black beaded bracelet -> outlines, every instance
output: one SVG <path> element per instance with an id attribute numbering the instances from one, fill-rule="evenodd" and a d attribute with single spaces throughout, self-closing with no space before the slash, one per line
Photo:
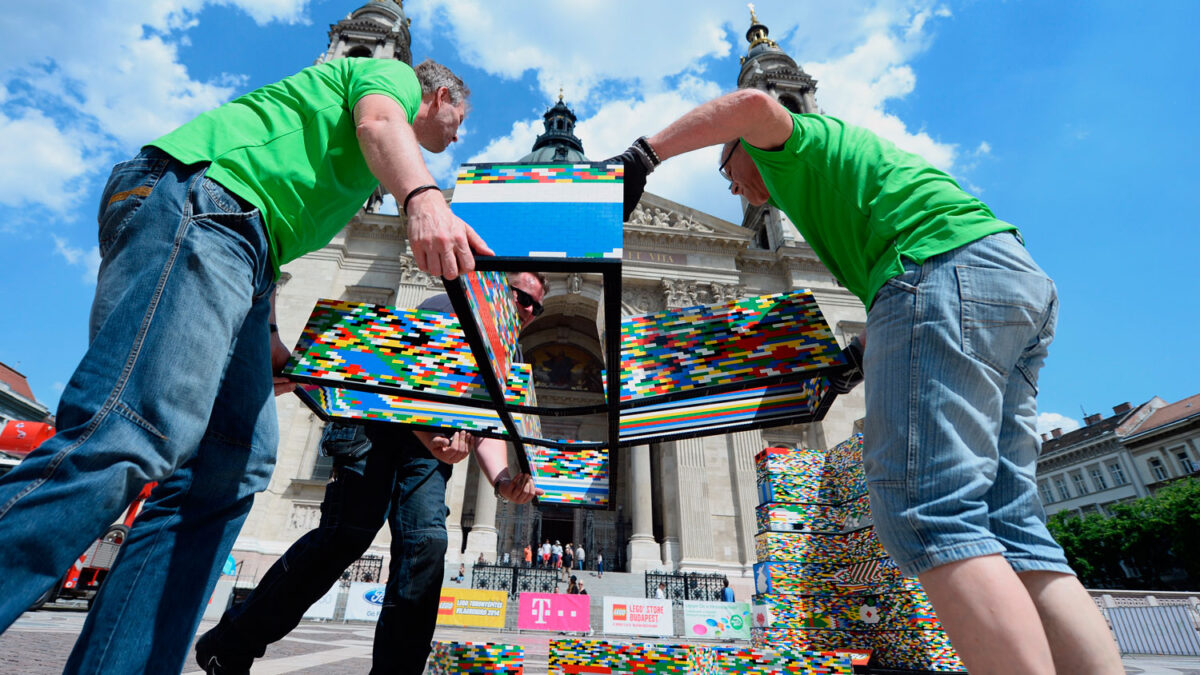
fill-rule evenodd
<path id="1" fill-rule="evenodd" d="M 643 136 L 636 139 L 635 144 L 642 148 L 646 153 L 655 168 L 662 163 L 655 151 L 649 143 L 645 136 Z"/>
<path id="2" fill-rule="evenodd" d="M 278 333 L 279 329 L 277 324 L 273 323 L 269 323 L 269 332 L 272 333 Z"/>
<path id="3" fill-rule="evenodd" d="M 403 200 L 402 209 L 405 215 L 408 216 L 407 209 L 410 202 L 416 195 L 429 190 L 441 190 L 436 184 L 425 184 L 412 189 Z"/>

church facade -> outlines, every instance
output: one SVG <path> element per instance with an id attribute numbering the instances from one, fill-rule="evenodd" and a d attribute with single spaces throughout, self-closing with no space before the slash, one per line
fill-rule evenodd
<path id="1" fill-rule="evenodd" d="M 652 569 L 719 572 L 732 576 L 749 576 L 756 557 L 754 547 L 756 491 L 753 456 L 769 444 L 829 448 L 858 430 L 865 405 L 861 388 L 836 400 L 823 422 L 621 449 L 612 453 L 612 508 L 605 510 L 499 503 L 472 459 L 456 464 L 447 490 L 449 546 L 446 562 L 519 559 L 524 545 L 556 540 L 584 546 L 589 562 L 602 552 L 607 569 L 633 572 Z M 812 290 L 841 346 L 864 328 L 866 312 L 859 301 L 835 280 L 783 215 L 771 207 L 747 208 L 742 223 L 732 223 L 647 192 L 625 227 L 621 306 L 625 316 L 803 288 Z M 284 267 L 277 300 L 277 319 L 285 339 L 297 337 L 318 297 L 412 307 L 442 290 L 440 281 L 419 271 L 409 255 L 404 216 L 379 213 L 373 198 L 329 245 Z M 244 579 L 256 579 L 296 538 L 317 524 L 330 462 L 317 451 L 323 423 L 293 396 L 277 399 L 281 437 L 276 468 L 268 490 L 259 495 L 233 550 Z M 602 299 L 599 275 L 551 273 L 544 314 L 524 329 L 520 339 L 525 360 L 533 364 L 539 405 L 585 405 L 602 401 L 599 376 L 602 361 L 595 320 Z M 410 60 L 408 21 L 396 0 L 372 0 L 330 29 L 330 47 L 322 59 L 356 56 Z M 815 82 L 767 36 L 767 28 L 753 19 L 737 86 L 763 89 L 796 112 L 815 112 Z M 574 135 L 575 116 L 561 98 L 544 114 L 545 130 L 522 162 L 585 161 L 583 141 Z M 604 418 L 543 418 L 543 432 L 550 438 L 604 438 Z M 383 527 L 369 553 L 387 559 L 390 534 Z"/>

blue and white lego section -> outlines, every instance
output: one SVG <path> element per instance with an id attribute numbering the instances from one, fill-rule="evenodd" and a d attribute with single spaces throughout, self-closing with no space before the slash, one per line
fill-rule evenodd
<path id="1" fill-rule="evenodd" d="M 591 172 L 606 169 L 607 165 L 581 164 L 582 165 L 516 166 L 463 165 L 451 204 L 452 210 L 475 230 L 498 256 L 511 257 L 621 259 L 623 244 L 623 188 L 621 179 L 577 180 L 553 177 L 555 173 L 575 169 Z M 481 170 L 494 172 L 503 181 L 503 173 L 524 174 L 516 179 L 523 182 L 495 182 L 469 179 Z M 545 177 L 543 182 L 537 182 L 539 174 Z"/>

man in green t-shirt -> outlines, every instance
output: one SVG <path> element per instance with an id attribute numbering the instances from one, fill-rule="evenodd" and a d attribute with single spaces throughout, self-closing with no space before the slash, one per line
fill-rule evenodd
<path id="1" fill-rule="evenodd" d="M 1057 314 L 1055 285 L 1029 256 L 1015 227 L 996 218 L 984 203 L 964 192 L 950 176 L 868 131 L 823 115 L 792 115 L 766 92 L 742 89 L 697 107 L 651 138 L 640 138 L 616 160 L 625 162 L 626 219 L 640 198 L 646 177 L 662 160 L 703 147 L 723 144 L 719 169 L 733 192 L 754 205 L 770 204 L 784 211 L 832 274 L 868 308 L 867 331 L 843 350 L 855 369 L 830 384 L 843 393 L 863 379 L 866 384 L 864 461 L 877 535 L 899 567 L 921 581 L 954 645 L 971 673 L 1123 673 L 1117 649 L 1102 617 L 1048 531 L 1036 488 L 1036 462 L 1041 443 L 1036 431 L 1036 380 L 1053 336 Z"/>
<path id="2" fill-rule="evenodd" d="M 116 165 L 100 200 L 99 247 L 102 259 L 91 316 L 89 348 L 62 394 L 57 417 L 58 433 L 0 481 L 0 631 L 6 628 L 69 567 L 148 482 L 158 482 L 103 585 L 68 662 L 67 672 L 119 673 L 180 671 L 198 623 L 254 497 L 269 483 L 278 437 L 273 397 L 294 387 L 276 374 L 289 356 L 274 324 L 271 298 L 281 265 L 327 244 L 382 182 L 407 215 L 411 253 L 422 271 L 451 278 L 474 267 L 473 253 L 491 254 L 477 234 L 452 214 L 423 161 L 420 148 L 439 153 L 454 141 L 467 110 L 468 88 L 444 66 L 428 61 L 416 67 L 383 59 L 343 59 L 320 64 L 212 110 L 146 146 L 134 159 Z"/>

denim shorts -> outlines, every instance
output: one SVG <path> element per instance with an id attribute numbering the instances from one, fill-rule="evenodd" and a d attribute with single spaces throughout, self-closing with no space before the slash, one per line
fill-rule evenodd
<path id="1" fill-rule="evenodd" d="M 1040 449 L 1036 407 L 1037 379 L 1054 334 L 1058 305 L 1055 285 L 1030 257 L 1015 232 L 994 234 L 917 264 L 906 260 L 904 273 L 888 281 L 878 293 L 868 315 L 864 369 L 866 392 L 864 460 L 873 517 L 879 538 L 903 572 L 912 576 L 941 565 L 981 555 L 1002 554 L 1017 572 L 1038 570 L 1072 573 L 1060 546 L 1051 538 L 1036 487 L 1036 463 Z"/>

